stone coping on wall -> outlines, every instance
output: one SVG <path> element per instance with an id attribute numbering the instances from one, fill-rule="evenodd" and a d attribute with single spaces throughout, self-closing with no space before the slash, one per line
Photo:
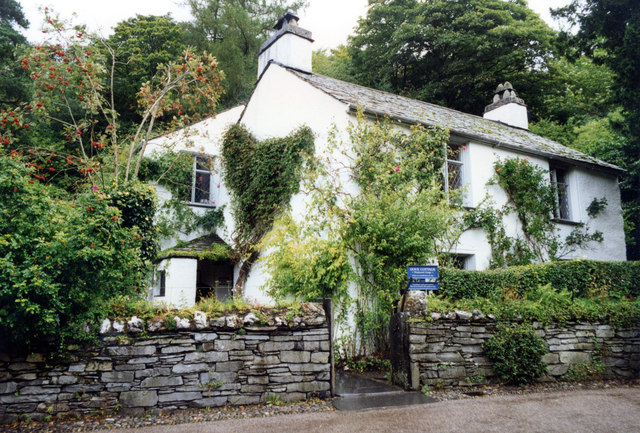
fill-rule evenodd
<path id="1" fill-rule="evenodd" d="M 32 354 L 24 358 L 0 353 L 0 422 L 10 422 L 21 416 L 41 420 L 53 416 L 70 416 L 81 413 L 125 411 L 129 413 L 139 413 L 150 409 L 165 410 L 264 403 L 272 394 L 283 401 L 303 400 L 313 396 L 326 397 L 331 395 L 332 383 L 331 329 L 322 306 L 317 304 L 304 304 L 298 316 L 280 311 L 261 317 L 256 313 L 228 313 L 218 317 L 207 318 L 205 314 L 194 313 L 192 320 L 177 317 L 175 329 L 169 330 L 157 325 L 158 319 L 146 323 L 135 317 L 121 321 L 106 320 L 102 323 L 101 336 L 98 344 L 70 350 L 65 360 L 53 360 L 41 354 Z"/>
<path id="2" fill-rule="evenodd" d="M 168 314 L 164 316 L 155 317 L 145 322 L 144 320 L 135 315 L 126 320 L 105 318 L 100 325 L 100 335 L 106 335 L 116 333 L 124 333 L 139 334 L 145 332 L 160 332 L 170 330 L 195 330 L 218 329 L 224 328 L 229 329 L 237 329 L 256 326 L 269 327 L 273 330 L 280 328 L 288 328 L 295 329 L 313 326 L 321 326 L 327 324 L 327 320 L 324 308 L 320 303 L 305 302 L 301 306 L 299 313 L 297 314 L 290 310 L 278 309 L 267 309 L 243 312 L 237 311 L 216 313 L 208 315 L 201 311 L 194 311 L 192 319 L 183 315 Z"/>

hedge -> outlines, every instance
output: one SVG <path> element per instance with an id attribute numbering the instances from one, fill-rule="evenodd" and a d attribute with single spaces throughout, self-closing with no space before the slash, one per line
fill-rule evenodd
<path id="1" fill-rule="evenodd" d="M 562 261 L 484 271 L 471 271 L 448 268 L 440 268 L 440 294 L 452 299 L 459 299 L 481 297 L 489 297 L 509 291 L 515 294 L 522 295 L 532 288 L 548 284 L 557 290 L 567 290 L 575 296 L 584 297 L 606 293 L 610 294 L 629 295 L 636 297 L 640 294 L 640 261 L 614 262 L 575 260 L 577 261 Z"/>

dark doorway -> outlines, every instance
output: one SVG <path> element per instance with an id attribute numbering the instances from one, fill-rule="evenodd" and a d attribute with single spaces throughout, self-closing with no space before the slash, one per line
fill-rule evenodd
<path id="1" fill-rule="evenodd" d="M 224 302 L 232 297 L 233 275 L 234 268 L 232 263 L 228 261 L 199 260 L 197 268 L 196 297 L 196 302 L 204 298 L 215 296 L 219 301 Z"/>

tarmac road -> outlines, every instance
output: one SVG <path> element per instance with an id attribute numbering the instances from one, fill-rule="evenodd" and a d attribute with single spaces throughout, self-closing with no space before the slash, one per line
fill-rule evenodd
<path id="1" fill-rule="evenodd" d="M 301 432 L 305 433 L 358 432 L 471 432 L 475 433 L 496 432 L 581 432 L 640 432 L 640 388 L 608 388 L 610 389 L 513 395 L 507 395 L 450 401 L 419 405 L 356 411 L 314 413 L 200 423 L 139 428 L 135 432 L 146 433 L 167 433 L 171 432 L 192 433 L 254 433 L 271 432 L 278 433 Z M 123 433 L 123 430 L 103 430 L 102 433 L 109 431 Z"/>

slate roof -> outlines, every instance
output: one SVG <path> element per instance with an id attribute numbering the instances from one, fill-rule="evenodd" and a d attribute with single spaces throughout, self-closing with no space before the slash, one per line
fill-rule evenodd
<path id="1" fill-rule="evenodd" d="M 316 88 L 324 92 L 354 109 L 361 108 L 367 113 L 385 116 L 411 123 L 419 123 L 449 128 L 452 135 L 468 139 L 473 139 L 499 147 L 511 149 L 522 153 L 538 155 L 551 159 L 576 163 L 621 174 L 625 171 L 617 166 L 600 160 L 535 134 L 526 130 L 433 104 L 357 85 L 314 73 L 308 73 L 288 68 L 287 70 Z"/>

